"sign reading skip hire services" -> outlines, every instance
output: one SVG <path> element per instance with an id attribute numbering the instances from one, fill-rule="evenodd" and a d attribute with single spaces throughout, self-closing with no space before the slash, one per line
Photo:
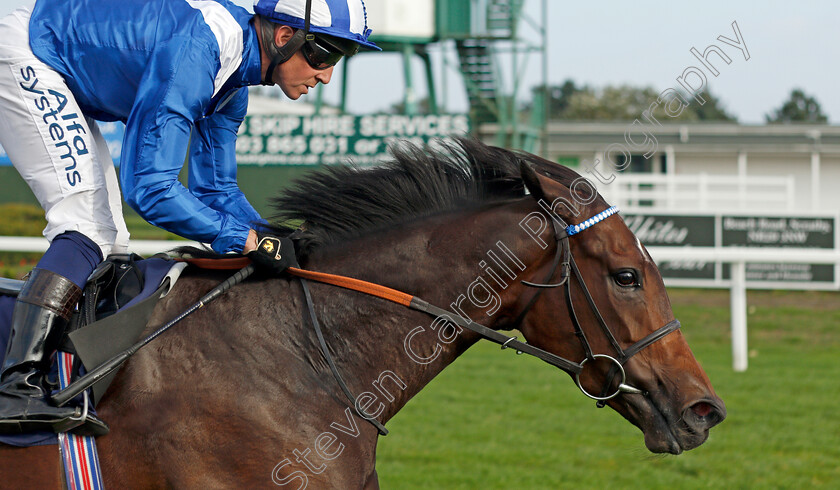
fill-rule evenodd
<path id="1" fill-rule="evenodd" d="M 295 116 L 285 115 L 254 115 L 246 117 L 240 129 L 236 147 L 238 164 L 277 165 L 325 165 L 353 162 L 358 165 L 373 165 L 389 158 L 387 151 L 389 145 L 401 140 L 407 140 L 415 144 L 425 144 L 436 138 L 468 133 L 470 129 L 467 115 L 421 115 L 413 116 L 384 114 L 359 116 L 349 115 Z"/>

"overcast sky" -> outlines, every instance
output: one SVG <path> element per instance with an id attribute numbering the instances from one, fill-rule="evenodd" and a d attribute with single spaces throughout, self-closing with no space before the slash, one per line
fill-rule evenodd
<path id="1" fill-rule="evenodd" d="M 795 2 L 767 1 L 707 0 L 701 2 L 682 2 L 645 0 L 623 1 L 575 1 L 548 0 L 549 50 L 549 83 L 559 83 L 568 78 L 598 87 L 610 84 L 650 85 L 660 91 L 677 85 L 676 78 L 691 66 L 700 67 L 700 63 L 689 51 L 693 47 L 703 52 L 712 42 L 722 48 L 732 61 L 728 66 L 713 55 L 711 59 L 721 74 L 709 80 L 712 92 L 720 98 L 727 109 L 744 123 L 762 123 L 765 114 L 781 105 L 793 88 L 800 87 L 819 101 L 833 123 L 840 123 L 840 96 L 837 77 L 840 55 L 840 4 L 828 0 Z M 349 110 L 360 113 L 383 109 L 400 100 L 403 93 L 403 70 L 399 56 L 389 53 L 364 55 L 353 60 L 350 71 Z M 451 111 L 465 111 L 464 86 L 455 71 L 446 73 L 447 90 L 444 97 Z M 522 83 L 525 88 L 542 82 L 540 58 L 533 56 L 528 62 Z M 737 49 L 717 40 L 718 36 L 736 39 L 731 23 L 736 21 L 749 53 L 749 60 Z M 525 10 L 536 19 L 540 17 L 542 0 L 525 0 Z M 0 13 L 4 14 L 29 1 L 0 0 Z M 337 100 L 339 83 L 327 87 L 326 100 Z M 426 92 L 418 64 L 415 71 L 419 96 Z M 443 82 L 440 59 L 436 57 L 439 82 Z M 249 0 L 236 0 L 239 5 L 250 6 Z"/>

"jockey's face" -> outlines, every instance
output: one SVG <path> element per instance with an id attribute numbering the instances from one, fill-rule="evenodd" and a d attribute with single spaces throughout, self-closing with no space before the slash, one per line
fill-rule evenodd
<path id="1" fill-rule="evenodd" d="M 321 71 L 311 67 L 299 50 L 287 61 L 277 66 L 275 70 L 274 79 L 285 95 L 291 99 L 296 100 L 302 95 L 308 93 L 309 89 L 315 87 L 319 82 L 325 84 L 329 83 L 334 69 L 333 65 Z"/>
<path id="2" fill-rule="evenodd" d="M 333 66 L 321 70 L 312 67 L 306 60 L 299 50 L 287 61 L 278 65 L 275 69 L 273 79 L 287 97 L 293 100 L 297 99 L 319 83 L 328 84 L 333 72 Z M 280 26 L 275 29 L 275 43 L 279 46 L 283 45 L 294 35 L 294 30 L 287 26 Z"/>

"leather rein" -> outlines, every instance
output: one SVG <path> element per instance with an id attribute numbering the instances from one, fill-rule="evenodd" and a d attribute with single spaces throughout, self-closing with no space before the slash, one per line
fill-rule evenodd
<path id="1" fill-rule="evenodd" d="M 319 341 L 322 353 L 342 390 L 361 416 L 376 427 L 380 434 L 385 435 L 389 432 L 378 420 L 365 414 L 357 405 L 357 399 L 349 389 L 337 369 L 325 341 L 313 304 L 307 280 L 328 284 L 383 298 L 414 310 L 438 317 L 470 330 L 491 341 L 501 345 L 502 349 L 513 348 L 519 354 L 529 354 L 557 367 L 573 376 L 578 387 L 584 395 L 598 401 L 597 407 L 603 407 L 606 401 L 615 397 L 620 393 L 648 394 L 626 383 L 626 374 L 623 366 L 630 358 L 648 346 L 680 328 L 680 322 L 675 319 L 625 349 L 620 344 L 613 334 L 596 305 L 574 260 L 569 243 L 569 238 L 618 212 L 618 208 L 613 206 L 579 224 L 563 226 L 555 219 L 551 219 L 557 244 L 552 269 L 543 283 L 521 282 L 525 285 L 539 289 L 513 324 L 517 327 L 545 289 L 563 287 L 573 326 L 585 353 L 585 359 L 578 363 L 564 358 L 511 337 L 447 310 L 437 307 L 415 296 L 387 287 L 352 278 L 289 267 L 288 273 L 299 278 L 303 289 L 309 315 Z M 572 275 L 577 280 L 590 307 L 616 355 L 594 354 L 573 306 L 571 283 Z M 608 360 L 612 364 L 601 392 L 597 395 L 587 392 L 581 383 L 580 376 L 587 362 L 594 362 L 599 358 Z M 560 267 L 560 283 L 548 283 L 555 274 Z M 620 374 L 620 381 L 616 389 L 610 388 L 616 374 Z"/>

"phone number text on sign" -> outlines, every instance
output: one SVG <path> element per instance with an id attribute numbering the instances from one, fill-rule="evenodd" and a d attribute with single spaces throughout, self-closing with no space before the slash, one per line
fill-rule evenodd
<path id="1" fill-rule="evenodd" d="M 469 132 L 468 118 L 463 115 L 438 115 L 416 116 L 390 115 L 362 116 L 345 115 L 341 116 L 247 116 L 240 130 L 236 148 L 238 163 L 265 165 L 310 165 L 343 163 L 351 161 L 359 165 L 371 165 L 388 158 L 387 150 L 390 145 L 405 142 L 421 145 L 436 138 Z"/>

